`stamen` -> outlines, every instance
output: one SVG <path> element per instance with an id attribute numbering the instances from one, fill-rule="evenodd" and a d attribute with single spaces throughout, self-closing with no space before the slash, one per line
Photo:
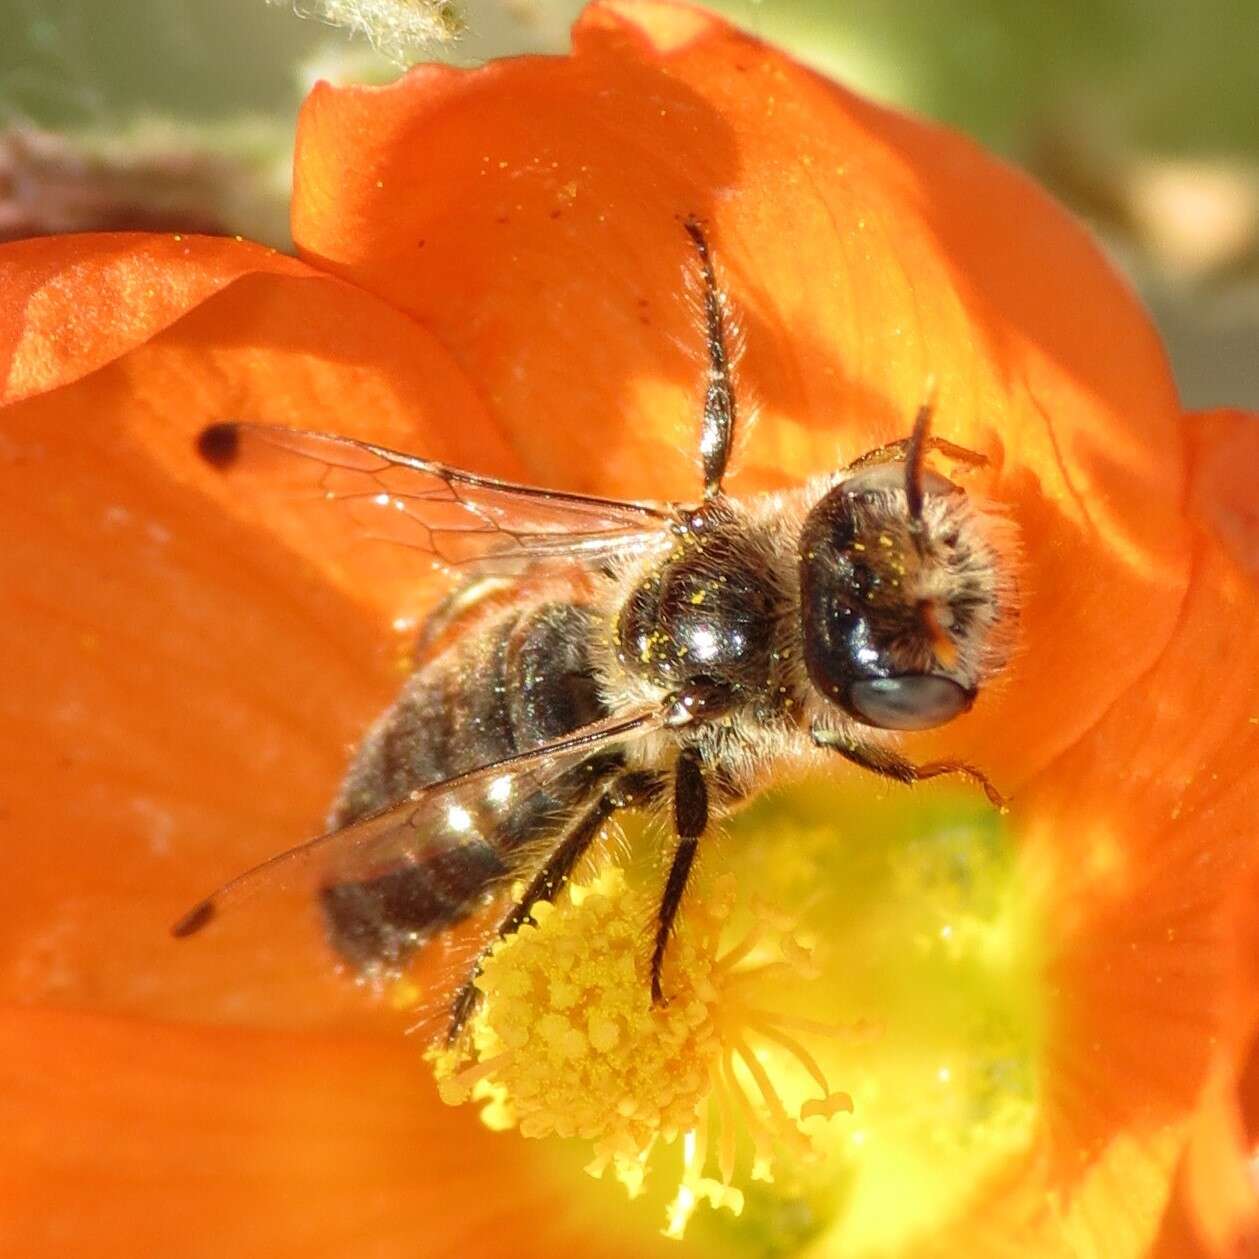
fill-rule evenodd
<path id="1" fill-rule="evenodd" d="M 443 1101 L 450 1105 L 462 1104 L 472 1096 L 475 1085 L 492 1074 L 503 1061 L 503 1054 L 480 1062 L 476 1062 L 457 1071 L 453 1074 L 439 1077 L 438 1083 L 439 1093 Z"/>
<path id="2" fill-rule="evenodd" d="M 586 1170 L 597 1177 L 611 1172 L 632 1197 L 641 1192 L 653 1149 L 681 1134 L 682 1162 L 677 1191 L 666 1210 L 665 1233 L 679 1237 L 700 1203 L 739 1213 L 744 1194 L 736 1185 L 740 1130 L 752 1139 L 751 1179 L 772 1180 L 774 1161 L 785 1151 L 808 1157 L 812 1140 L 793 1118 L 841 1112 L 845 1095 L 832 1093 L 819 1063 L 788 1030 L 792 1020 L 761 1004 L 762 993 L 780 994 L 816 970 L 811 951 L 791 934 L 781 913 L 757 908 L 754 922 L 734 946 L 720 953 L 720 938 L 734 904 L 736 885 L 728 878 L 688 900 L 684 920 L 667 957 L 669 1005 L 652 1007 L 642 929 L 653 907 L 627 887 L 621 870 L 612 869 L 534 913 L 534 921 L 492 948 L 476 981 L 483 998 L 467 1029 L 462 1063 L 454 1050 L 431 1051 L 442 1098 L 453 1103 L 471 1099 L 489 1103 L 481 1114 L 493 1127 L 514 1126 L 525 1136 L 576 1136 L 592 1142 L 594 1155 Z M 821 1100 L 787 1102 L 770 1072 L 775 1058 L 802 1067 L 823 1094 Z M 754 1048 L 747 1034 L 762 1036 L 768 1048 Z M 704 1175 L 711 1152 L 718 1178 Z M 771 945 L 779 956 L 761 958 Z"/>
<path id="3" fill-rule="evenodd" d="M 741 1037 L 734 1042 L 736 1055 L 752 1077 L 771 1115 L 778 1127 L 780 1137 L 790 1144 L 800 1147 L 802 1143 L 799 1139 L 802 1135 L 789 1118 L 779 1095 L 763 1066 Z"/>
<path id="4" fill-rule="evenodd" d="M 754 1156 L 750 1176 L 751 1180 L 772 1183 L 773 1143 L 772 1134 L 765 1122 L 756 1111 L 745 1091 L 738 1083 L 735 1075 L 733 1051 L 729 1050 L 725 1055 L 722 1067 L 727 1090 L 731 1093 L 738 1108 L 742 1113 L 752 1140 Z"/>
<path id="5" fill-rule="evenodd" d="M 735 1113 L 731 1098 L 722 1078 L 719 1064 L 714 1066 L 712 1076 L 720 1123 L 720 1134 L 718 1152 L 718 1168 L 722 1184 L 728 1187 L 733 1179 L 736 1159 L 736 1136 Z"/>
<path id="6" fill-rule="evenodd" d="M 879 1035 L 882 1029 L 880 1025 L 870 1020 L 860 1019 L 848 1024 L 831 1024 L 803 1017 L 775 1013 L 773 1017 L 774 1023 L 781 1028 L 790 1028 L 813 1035 L 834 1038 L 866 1040 Z"/>
<path id="7" fill-rule="evenodd" d="M 796 968 L 786 961 L 780 959 L 763 963 L 756 966 L 742 969 L 728 977 L 727 983 L 732 989 L 753 982 L 760 982 L 777 977 L 798 977 L 799 973 Z"/>
<path id="8" fill-rule="evenodd" d="M 764 937 L 764 929 L 763 924 L 759 919 L 746 934 L 741 942 L 717 959 L 716 967 L 721 970 L 728 970 L 733 968 L 753 951 Z"/>
<path id="9" fill-rule="evenodd" d="M 840 1113 L 854 1113 L 854 1104 L 851 1095 L 844 1092 L 828 1093 L 822 1099 L 810 1099 L 802 1105 L 800 1113 L 801 1120 L 817 1117 L 829 1119 Z"/>
<path id="10" fill-rule="evenodd" d="M 751 1023 L 760 1034 L 784 1047 L 792 1056 L 796 1058 L 824 1092 L 829 1091 L 829 1085 L 815 1058 L 794 1038 L 775 1028 L 767 1019 L 759 1018 Z"/>

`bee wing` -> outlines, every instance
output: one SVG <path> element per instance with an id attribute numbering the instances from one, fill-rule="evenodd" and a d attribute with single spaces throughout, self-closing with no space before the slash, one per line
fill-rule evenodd
<path id="1" fill-rule="evenodd" d="M 515 804 L 532 803 L 567 774 L 598 773 L 591 759 L 600 753 L 661 728 L 664 719 L 658 710 L 645 710 L 596 722 L 544 746 L 412 791 L 406 800 L 278 854 L 229 880 L 193 907 L 170 928 L 176 938 L 195 934 L 225 912 L 261 893 L 285 891 L 305 884 L 313 894 L 331 883 L 366 880 L 403 867 L 424 865 L 463 854 L 483 867 L 487 858 L 507 858 L 501 823 Z M 510 861 L 502 860 L 502 878 L 510 874 Z"/>
<path id="2" fill-rule="evenodd" d="M 380 561 L 364 554 L 364 542 L 405 549 L 416 557 L 416 573 L 435 566 L 470 567 L 483 572 L 514 574 L 536 561 L 595 562 L 606 555 L 651 545 L 672 518 L 667 507 L 557 492 L 485 477 L 355 439 L 300 430 L 238 422 L 212 424 L 198 436 L 198 451 L 210 464 L 231 477 L 258 484 L 300 528 L 305 539 L 349 562 L 370 568 Z"/>

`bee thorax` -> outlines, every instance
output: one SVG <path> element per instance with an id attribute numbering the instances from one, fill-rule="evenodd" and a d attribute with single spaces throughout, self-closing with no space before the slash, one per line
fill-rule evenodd
<path id="1" fill-rule="evenodd" d="M 709 503 L 702 533 L 680 532 L 678 542 L 664 558 L 640 576 L 621 607 L 615 630 L 618 661 L 626 671 L 672 692 L 694 683 L 719 686 L 735 694 L 763 691 L 772 671 L 775 624 L 783 599 L 779 583 L 744 521 Z"/>

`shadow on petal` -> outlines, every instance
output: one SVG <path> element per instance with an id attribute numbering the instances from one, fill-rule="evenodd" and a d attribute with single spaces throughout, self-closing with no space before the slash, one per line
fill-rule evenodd
<path id="1" fill-rule="evenodd" d="M 306 258 L 370 289 L 422 320 L 467 372 L 534 479 L 568 488 L 634 496 L 694 498 L 699 488 L 694 455 L 702 376 L 700 325 L 686 276 L 695 268 L 680 220 L 690 213 L 704 219 L 747 346 L 738 380 L 745 415 L 757 408 L 760 423 L 744 426 L 731 489 L 737 493 L 792 484 L 905 434 L 933 376 L 939 389 L 937 430 L 994 461 L 970 486 L 1009 506 L 1026 546 L 1025 650 L 973 711 L 938 735 L 912 741 L 923 759 L 956 754 L 978 762 L 1010 792 L 1082 733 L 1159 655 L 1183 597 L 1189 545 L 1181 514 L 1184 472 L 1174 387 L 1151 323 L 1081 229 L 1041 191 L 955 134 L 869 105 L 718 19 L 654 0 L 606 0 L 583 12 L 570 58 L 516 58 L 469 72 L 423 67 L 384 90 L 318 88 L 303 110 L 296 163 L 294 234 Z"/>

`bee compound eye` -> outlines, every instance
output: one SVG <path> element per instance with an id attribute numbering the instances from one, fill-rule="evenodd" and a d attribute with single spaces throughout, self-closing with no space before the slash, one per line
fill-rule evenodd
<path id="1" fill-rule="evenodd" d="M 879 728 L 901 730 L 921 730 L 945 724 L 971 707 L 975 695 L 950 678 L 929 674 L 912 674 L 885 678 L 864 679 L 853 683 L 849 689 L 847 706 L 859 719 Z"/>

